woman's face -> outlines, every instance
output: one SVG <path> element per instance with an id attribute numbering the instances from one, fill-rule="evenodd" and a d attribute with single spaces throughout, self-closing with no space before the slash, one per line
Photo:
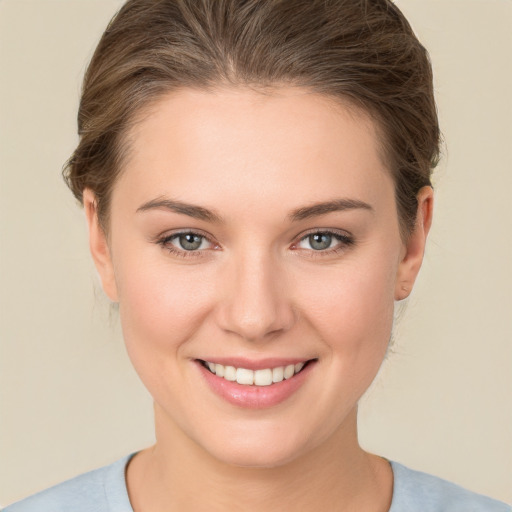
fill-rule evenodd
<path id="1" fill-rule="evenodd" d="M 375 129 L 368 116 L 301 89 L 282 88 L 268 94 L 242 89 L 223 89 L 212 92 L 181 90 L 162 99 L 130 133 L 131 151 L 112 195 L 108 246 L 96 223 L 92 193 L 86 190 L 85 199 L 91 230 L 91 247 L 107 294 L 118 303 L 128 353 L 139 375 L 155 400 L 158 436 L 182 436 L 221 461 L 246 466 L 275 466 L 354 434 L 356 403 L 374 378 L 385 356 L 392 325 L 394 300 L 405 297 L 418 270 L 423 250 L 422 241 L 405 246 L 400 237 L 393 182 L 381 158 Z M 304 369 L 290 377 L 294 364 L 304 363 Z"/>

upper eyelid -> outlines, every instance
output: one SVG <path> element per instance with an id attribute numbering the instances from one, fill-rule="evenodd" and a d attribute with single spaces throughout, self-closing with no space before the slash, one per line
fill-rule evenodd
<path id="1" fill-rule="evenodd" d="M 292 240 L 300 240 L 312 234 L 318 233 L 322 233 L 335 234 L 342 236 L 351 237 L 352 235 L 347 231 L 335 228 L 313 228 L 301 233 L 293 238 Z M 165 232 L 155 238 L 159 239 L 159 240 L 173 237 L 184 234 L 195 234 L 203 237 L 213 242 L 213 237 L 209 234 L 199 229 L 193 228 L 189 229 L 181 229 L 177 231 L 168 233 L 169 232 Z"/>
<path id="2" fill-rule="evenodd" d="M 352 234 L 344 230 L 332 228 L 315 228 L 297 236 L 294 240 L 300 241 L 309 236 L 313 234 L 329 234 L 345 238 L 353 238 Z"/>
<path id="3" fill-rule="evenodd" d="M 182 229 L 172 232 L 164 232 L 156 237 L 156 240 L 159 242 L 166 240 L 171 239 L 178 236 L 188 234 L 192 234 L 200 236 L 208 240 L 213 243 L 213 239 L 212 236 L 201 230 L 195 229 Z"/>
<path id="4" fill-rule="evenodd" d="M 346 231 L 341 229 L 335 228 L 313 228 L 309 230 L 308 230 L 300 235 L 298 236 L 306 236 L 310 234 L 319 233 L 344 234 L 348 236 L 350 236 L 350 234 Z"/>
<path id="5" fill-rule="evenodd" d="M 309 230 L 301 233 L 291 240 L 290 244 L 296 245 L 312 234 L 320 233 L 333 235 L 338 237 L 342 237 L 348 239 L 353 239 L 352 235 L 346 231 L 334 228 L 313 228 Z M 162 244 L 171 240 L 172 240 L 181 235 L 188 234 L 192 234 L 200 236 L 208 240 L 210 244 L 219 246 L 219 245 L 212 236 L 198 229 L 194 229 L 183 229 L 173 232 L 167 234 L 165 233 L 157 237 L 156 242 Z M 182 249 L 177 249 L 186 252 L 203 252 L 205 249 L 193 251 L 186 251 Z"/>

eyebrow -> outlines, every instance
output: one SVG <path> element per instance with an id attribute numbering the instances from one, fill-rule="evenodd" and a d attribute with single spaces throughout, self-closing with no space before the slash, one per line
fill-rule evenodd
<path id="1" fill-rule="evenodd" d="M 299 221 L 333 212 L 361 209 L 374 212 L 373 207 L 369 204 L 360 200 L 342 198 L 344 199 L 337 199 L 325 202 L 317 203 L 304 207 L 299 208 L 291 212 L 287 217 L 292 221 Z"/>
<path id="2" fill-rule="evenodd" d="M 322 215 L 333 212 L 361 209 L 374 212 L 373 207 L 367 203 L 356 199 L 348 199 L 344 198 L 314 204 L 296 209 L 289 213 L 287 217 L 290 221 L 295 222 Z M 220 215 L 213 211 L 203 207 L 183 202 L 178 200 L 163 198 L 158 198 L 145 203 L 138 208 L 136 212 L 141 212 L 156 209 L 162 209 L 167 210 L 201 220 L 214 223 L 222 223 L 223 219 Z"/>
<path id="3" fill-rule="evenodd" d="M 163 198 L 158 198 L 145 203 L 137 209 L 137 212 L 141 212 L 156 209 L 162 209 L 169 210 L 176 213 L 186 215 L 190 217 L 209 222 L 216 223 L 222 223 L 222 218 L 217 213 L 205 208 L 180 201 Z"/>

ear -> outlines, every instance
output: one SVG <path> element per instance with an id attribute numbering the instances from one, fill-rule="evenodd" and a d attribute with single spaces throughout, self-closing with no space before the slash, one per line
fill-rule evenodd
<path id="1" fill-rule="evenodd" d="M 117 302 L 118 298 L 113 265 L 107 238 L 104 231 L 99 222 L 96 197 L 93 191 L 86 188 L 83 193 L 83 203 L 87 221 L 89 237 L 89 245 L 91 254 L 102 283 L 103 290 L 112 302 Z"/>
<path id="2" fill-rule="evenodd" d="M 395 288 L 395 300 L 402 300 L 408 297 L 412 290 L 414 283 L 422 264 L 427 237 L 432 223 L 433 207 L 433 189 L 429 186 L 422 187 L 417 196 L 418 207 L 414 230 L 409 236 L 404 248 L 398 270 Z"/>

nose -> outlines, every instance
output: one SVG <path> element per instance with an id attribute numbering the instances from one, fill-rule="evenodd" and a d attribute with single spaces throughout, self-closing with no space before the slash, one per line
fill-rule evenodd
<path id="1" fill-rule="evenodd" d="M 286 282 L 286 276 L 282 269 L 274 262 L 272 256 L 267 254 L 251 254 L 229 263 L 227 270 L 223 277 L 221 288 L 224 292 L 219 294 L 217 316 L 219 325 L 224 331 L 233 333 L 246 340 L 253 342 L 268 340 L 289 330 L 295 322 L 295 313 L 291 299 L 288 294 L 289 287 Z"/>

